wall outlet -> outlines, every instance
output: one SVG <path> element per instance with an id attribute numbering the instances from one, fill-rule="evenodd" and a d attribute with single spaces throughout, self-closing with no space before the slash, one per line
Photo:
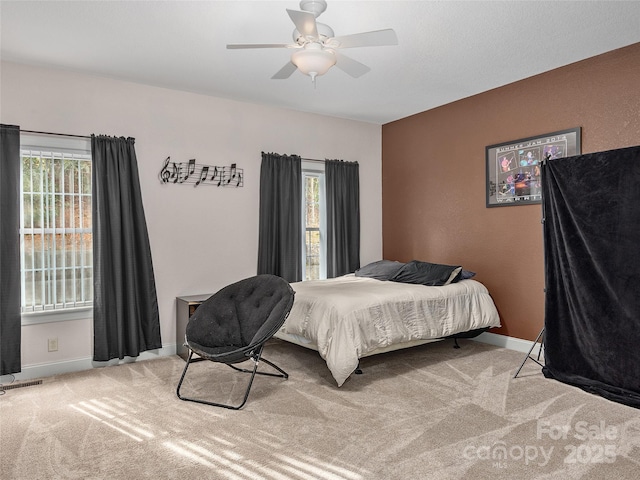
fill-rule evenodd
<path id="1" fill-rule="evenodd" d="M 55 338 L 49 338 L 48 341 L 48 350 L 49 352 L 53 352 L 58 351 L 58 339 L 57 337 Z"/>

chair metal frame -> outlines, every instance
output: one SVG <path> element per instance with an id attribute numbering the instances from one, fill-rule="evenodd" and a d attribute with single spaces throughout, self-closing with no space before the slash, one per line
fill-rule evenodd
<path id="1" fill-rule="evenodd" d="M 265 358 L 261 357 L 264 346 L 263 344 L 247 353 L 247 360 L 251 360 L 255 363 L 252 370 L 237 367 L 230 363 L 225 364 L 238 372 L 251 373 L 251 376 L 241 404 L 237 406 L 182 396 L 180 390 L 188 368 L 190 364 L 198 361 L 207 360 L 217 363 L 223 363 L 205 357 L 193 358 L 194 351 L 190 348 L 188 344 L 185 344 L 189 350 L 189 355 L 184 369 L 177 387 L 176 392 L 179 399 L 208 405 L 221 407 L 234 410 L 240 410 L 246 403 L 256 374 L 261 375 L 277 377 L 287 379 L 288 375 L 285 371 Z M 261 361 L 269 365 L 280 373 L 260 372 L 257 367 Z"/>

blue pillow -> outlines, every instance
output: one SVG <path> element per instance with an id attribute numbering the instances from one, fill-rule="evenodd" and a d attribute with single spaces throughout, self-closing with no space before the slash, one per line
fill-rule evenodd
<path id="1" fill-rule="evenodd" d="M 460 280 L 469 279 L 475 276 L 476 274 L 476 273 L 471 271 L 465 270 L 464 269 L 461 271 L 461 275 Z"/>
<path id="2" fill-rule="evenodd" d="M 355 276 L 372 278 L 385 281 L 388 280 L 398 272 L 405 264 L 396 261 L 384 260 L 373 262 L 355 271 Z"/>
<path id="3" fill-rule="evenodd" d="M 390 280 L 397 282 L 404 283 L 419 284 L 429 286 L 442 286 L 459 281 L 461 275 L 462 267 L 430 263 L 413 260 L 402 267 Z"/>

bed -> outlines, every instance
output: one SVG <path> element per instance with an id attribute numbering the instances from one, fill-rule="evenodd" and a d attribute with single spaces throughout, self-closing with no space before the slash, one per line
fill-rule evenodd
<path id="1" fill-rule="evenodd" d="M 351 274 L 331 279 L 297 282 L 290 284 L 296 293 L 292 309 L 282 328 L 276 333 L 275 337 L 318 351 L 339 386 L 358 368 L 360 358 L 376 354 L 423 344 L 466 332 L 480 332 L 488 328 L 500 326 L 500 319 L 492 298 L 484 285 L 470 278 L 461 279 L 458 271 L 457 279 L 451 278 L 447 284 L 431 286 L 401 281 Z"/>

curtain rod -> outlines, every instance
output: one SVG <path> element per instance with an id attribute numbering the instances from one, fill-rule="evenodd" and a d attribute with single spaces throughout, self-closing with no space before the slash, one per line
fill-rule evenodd
<path id="1" fill-rule="evenodd" d="M 36 134 L 50 135 L 55 136 L 61 136 L 79 138 L 83 138 L 90 139 L 91 137 L 92 136 L 80 135 L 67 134 L 57 133 L 38 131 L 26 130 L 23 130 L 21 128 L 21 132 Z"/>
<path id="2" fill-rule="evenodd" d="M 306 161 L 312 162 L 325 163 L 328 161 L 333 161 L 331 160 L 321 160 L 317 159 L 303 158 L 301 156 L 301 160 Z M 337 160 L 347 163 L 358 163 L 357 161 L 353 161 L 353 162 L 342 160 Z"/>

